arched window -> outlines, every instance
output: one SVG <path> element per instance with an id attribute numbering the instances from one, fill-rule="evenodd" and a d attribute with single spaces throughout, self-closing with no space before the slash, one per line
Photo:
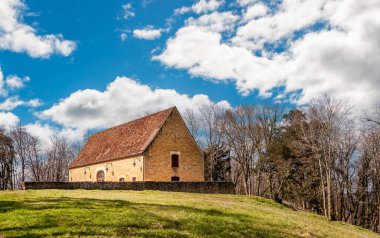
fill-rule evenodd
<path id="1" fill-rule="evenodd" d="M 104 182 L 105 178 L 105 174 L 103 170 L 101 170 L 97 172 L 97 174 L 96 181 L 99 182 Z"/>
<path id="2" fill-rule="evenodd" d="M 119 182 L 124 182 L 126 180 L 123 178 L 119 178 Z"/>

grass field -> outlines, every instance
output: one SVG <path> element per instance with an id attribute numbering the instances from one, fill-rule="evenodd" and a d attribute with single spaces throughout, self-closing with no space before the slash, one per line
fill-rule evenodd
<path id="1" fill-rule="evenodd" d="M 52 236 L 75 237 L 237 237 L 349 237 L 379 237 L 376 233 L 340 222 L 329 222 L 324 217 L 309 213 L 291 210 L 270 200 L 260 198 L 231 195 L 220 195 L 198 194 L 151 191 L 107 191 L 93 190 L 89 191 L 81 190 L 68 191 L 60 190 L 30 190 L 26 191 L 6 191 L 0 192 L 0 237 L 41 237 Z"/>

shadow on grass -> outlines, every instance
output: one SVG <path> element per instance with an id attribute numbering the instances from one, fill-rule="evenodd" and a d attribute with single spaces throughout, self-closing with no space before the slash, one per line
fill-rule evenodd
<path id="1" fill-rule="evenodd" d="M 164 205 L 144 203 L 132 203 L 127 201 L 119 200 L 82 199 L 70 198 L 42 198 L 40 199 L 29 199 L 22 201 L 0 201 L 0 233 L 7 237 L 34 237 L 57 236 L 88 236 L 107 237 L 111 236 L 126 237 L 241 237 L 301 237 L 294 233 L 286 233 L 292 230 L 284 225 L 280 225 L 259 219 L 249 215 L 220 209 L 203 209 L 179 205 Z"/>

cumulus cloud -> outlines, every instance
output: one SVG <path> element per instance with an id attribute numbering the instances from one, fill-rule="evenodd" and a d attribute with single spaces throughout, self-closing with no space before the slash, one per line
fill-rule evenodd
<path id="1" fill-rule="evenodd" d="M 48 119 L 65 127 L 71 129 L 78 129 L 83 131 L 89 129 L 99 129 L 121 124 L 149 113 L 176 105 L 182 112 L 188 108 L 196 110 L 205 105 L 209 105 L 214 103 L 205 95 L 199 94 L 192 96 L 177 93 L 174 89 L 154 89 L 146 85 L 138 83 L 137 81 L 126 77 L 117 77 L 113 82 L 108 85 L 105 91 L 101 91 L 90 89 L 77 91 L 73 93 L 48 109 L 39 113 L 39 117 L 43 119 Z M 226 107 L 230 107 L 227 101 L 221 101 L 216 104 Z"/>
<path id="2" fill-rule="evenodd" d="M 325 6 L 328 0 L 315 0 L 311 1 L 291 0 L 285 0 L 279 5 L 276 13 L 260 18 L 251 20 L 246 24 L 240 27 L 239 28 L 233 40 L 235 44 L 257 50 L 258 49 L 262 49 L 265 43 L 273 43 L 285 37 L 291 37 L 294 33 L 294 32 L 313 25 L 317 22 L 325 19 L 328 13 Z M 265 8 L 265 3 L 259 3 L 248 8 L 247 13 L 252 15 L 254 12 L 250 13 L 250 9 L 253 7 L 260 8 L 260 4 Z"/>
<path id="3" fill-rule="evenodd" d="M 141 29 L 136 29 L 133 31 L 133 35 L 135 38 L 147 40 L 154 40 L 160 38 L 161 36 L 162 29 L 154 29 L 153 27 L 149 26 L 148 27 Z"/>
<path id="4" fill-rule="evenodd" d="M 0 128 L 2 128 L 8 130 L 8 129 L 13 127 L 17 125 L 19 122 L 20 121 L 18 117 L 12 113 L 10 112 L 0 112 Z"/>
<path id="5" fill-rule="evenodd" d="M 244 8 L 242 17 L 246 16 L 246 21 L 236 22 L 236 34 L 230 36 L 198 24 L 187 24 L 178 30 L 174 36 L 169 39 L 163 52 L 152 59 L 160 61 L 167 66 L 187 70 L 190 74 L 223 81 L 229 80 L 234 81 L 239 92 L 246 95 L 256 89 L 261 97 L 271 97 L 274 89 L 280 86 L 286 88 L 282 93 L 298 103 L 305 103 L 313 97 L 317 97 L 323 94 L 328 94 L 343 98 L 349 98 L 353 104 L 365 107 L 380 103 L 379 95 L 380 91 L 380 68 L 377 64 L 380 60 L 380 18 L 376 17 L 380 9 L 380 2 L 369 0 L 358 1 L 352 0 L 317 0 L 313 1 L 293 0 L 285 0 L 269 11 L 263 11 L 268 1 L 239 1 Z M 251 7 L 256 7 L 256 11 L 247 16 Z M 258 4 L 261 4 L 262 12 L 258 11 Z"/>
<path id="6" fill-rule="evenodd" d="M 0 50 L 9 50 L 15 52 L 25 52 L 30 56 L 36 58 L 40 57 L 45 58 L 53 54 L 59 54 L 65 56 L 69 56 L 76 47 L 75 42 L 67 40 L 65 40 L 61 34 L 53 35 L 54 34 L 44 35 L 38 35 L 36 29 L 29 25 L 25 24 L 22 20 L 24 12 L 27 7 L 21 0 L 2 0 L 0 3 Z"/>
<path id="7" fill-rule="evenodd" d="M 188 12 L 192 11 L 198 14 L 204 13 L 216 10 L 217 9 L 224 4 L 224 0 L 200 0 L 196 2 L 196 3 L 189 7 L 183 7 L 175 10 L 175 13 L 176 15 L 188 13 Z"/>

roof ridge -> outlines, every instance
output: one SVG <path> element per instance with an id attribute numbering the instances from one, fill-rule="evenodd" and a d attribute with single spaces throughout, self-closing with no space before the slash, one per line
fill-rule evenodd
<path id="1" fill-rule="evenodd" d="M 170 110 L 171 112 L 175 107 L 176 109 L 176 106 L 172 106 L 172 107 L 165 109 L 151 114 L 145 115 L 147 116 L 140 117 L 130 121 L 126 122 L 125 123 L 114 126 L 111 127 L 97 132 L 91 135 L 90 137 L 91 137 L 98 134 L 102 133 L 106 131 L 108 131 L 112 129 L 114 129 L 118 127 L 124 126 L 133 122 L 145 119 L 145 118 L 155 115 L 159 113 L 163 113 L 162 112 Z"/>

